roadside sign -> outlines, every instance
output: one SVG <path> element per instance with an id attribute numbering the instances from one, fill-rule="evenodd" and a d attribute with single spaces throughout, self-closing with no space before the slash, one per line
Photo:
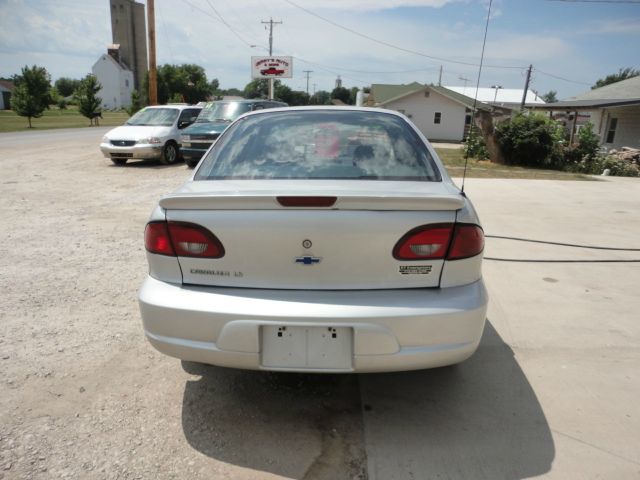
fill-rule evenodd
<path id="1" fill-rule="evenodd" d="M 268 57 L 263 57 L 251 56 L 252 70 L 252 78 L 292 78 L 292 57 L 288 56 Z"/>

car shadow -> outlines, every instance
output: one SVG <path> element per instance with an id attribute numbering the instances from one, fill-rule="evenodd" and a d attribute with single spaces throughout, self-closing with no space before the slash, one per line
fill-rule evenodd
<path id="1" fill-rule="evenodd" d="M 317 375 L 271 372 L 242 371 L 183 362 L 183 367 L 188 373 L 201 375 L 200 380 L 188 381 L 185 388 L 182 415 L 182 423 L 185 436 L 190 445 L 200 452 L 219 461 L 261 471 L 269 472 L 295 479 L 320 479 L 333 480 L 366 478 L 361 407 L 358 379 L 356 375 Z"/>
<path id="2" fill-rule="evenodd" d="M 470 359 L 456 366 L 421 371 L 361 376 L 361 385 L 370 469 L 374 478 L 419 478 L 518 479 L 539 476 L 549 471 L 555 456 L 555 447 L 547 420 L 535 393 L 515 358 L 512 350 L 501 338 L 489 321 L 487 321 L 479 349 Z"/>
<path id="3" fill-rule="evenodd" d="M 172 164 L 164 164 L 158 160 L 130 160 L 123 165 L 117 165 L 112 163 L 108 164 L 108 167 L 113 168 L 139 168 L 144 169 L 148 168 L 153 169 L 159 169 L 174 168 L 179 167 L 188 168 L 184 162 L 179 160 Z"/>
<path id="4" fill-rule="evenodd" d="M 201 377 L 186 382 L 183 401 L 182 424 L 186 439 L 194 449 L 218 461 L 296 479 L 412 478 L 489 478 L 514 479 L 539 475 L 549 471 L 555 455 L 555 449 L 547 421 L 534 392 L 508 346 L 504 343 L 491 324 L 487 322 L 479 350 L 473 357 L 458 366 L 402 373 L 347 375 L 319 375 L 242 371 L 183 362 L 184 371 Z"/>

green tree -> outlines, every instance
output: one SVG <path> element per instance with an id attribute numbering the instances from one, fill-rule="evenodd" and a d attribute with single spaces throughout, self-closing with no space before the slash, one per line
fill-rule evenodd
<path id="1" fill-rule="evenodd" d="M 219 80 L 216 78 L 214 78 L 214 79 L 210 81 L 211 93 L 213 95 L 218 95 L 220 91 L 219 84 Z"/>
<path id="2" fill-rule="evenodd" d="M 50 103 L 51 99 L 50 92 L 50 76 L 44 67 L 34 66 L 30 68 L 26 66 L 22 69 L 20 76 L 15 77 L 16 83 L 16 87 L 12 95 L 11 100 L 12 109 L 19 115 L 28 118 L 29 128 L 32 128 L 31 118 L 40 118 Z"/>
<path id="3" fill-rule="evenodd" d="M 300 91 L 295 91 L 286 85 L 279 83 L 274 87 L 274 97 L 275 99 L 286 103 L 291 106 L 300 106 L 309 104 L 309 97 L 306 92 Z"/>
<path id="4" fill-rule="evenodd" d="M 126 109 L 127 113 L 132 116 L 144 106 L 140 93 L 136 90 L 133 90 L 131 94 L 131 103 Z"/>
<path id="5" fill-rule="evenodd" d="M 551 90 L 546 93 L 540 96 L 547 103 L 553 103 L 558 101 L 557 95 L 557 91 L 553 90 Z"/>
<path id="6" fill-rule="evenodd" d="M 640 75 L 640 71 L 632 68 L 628 67 L 626 68 L 620 68 L 618 73 L 608 75 L 605 77 L 596 81 L 596 83 L 590 89 L 594 89 L 602 87 L 606 85 L 614 83 L 630 78 Z"/>
<path id="7" fill-rule="evenodd" d="M 217 93 L 219 96 L 241 96 L 241 98 L 244 94 L 245 93 L 241 90 L 236 88 L 230 88 L 228 89 L 219 90 Z"/>
<path id="8" fill-rule="evenodd" d="M 209 82 L 203 68 L 194 64 L 185 64 L 179 65 L 165 64 L 158 67 L 157 72 L 157 92 L 159 104 L 165 104 L 171 100 L 176 99 L 182 102 L 193 104 L 207 100 L 214 92 L 214 82 Z M 148 103 L 148 73 L 143 82 L 142 95 L 143 99 Z"/>
<path id="9" fill-rule="evenodd" d="M 102 100 L 97 94 L 102 87 L 94 75 L 89 74 L 82 80 L 80 85 L 76 92 L 75 96 L 78 102 L 79 113 L 91 120 L 93 118 L 93 114 L 98 113 Z"/>
<path id="10" fill-rule="evenodd" d="M 315 105 L 326 105 L 331 103 L 331 95 L 328 91 L 320 90 L 315 93 L 310 99 L 310 104 Z"/>
<path id="11" fill-rule="evenodd" d="M 350 100 L 351 93 L 347 88 L 343 87 L 336 87 L 331 93 L 331 99 L 335 99 L 340 100 L 345 104 L 349 104 Z"/>
<path id="12" fill-rule="evenodd" d="M 81 80 L 73 79 L 66 77 L 61 77 L 55 81 L 54 85 L 59 94 L 63 97 L 68 97 L 74 94 L 74 93 L 78 88 L 80 86 Z"/>
<path id="13" fill-rule="evenodd" d="M 158 67 L 158 102 L 164 104 L 169 100 L 179 98 L 186 103 L 193 104 L 206 100 L 213 92 L 212 84 L 208 82 L 203 67 L 193 64 L 172 65 L 166 64 Z"/>
<path id="14" fill-rule="evenodd" d="M 245 86 L 244 91 L 244 97 L 249 99 L 254 98 L 268 98 L 268 79 L 254 79 Z M 274 80 L 274 92 L 278 89 L 281 83 L 279 80 Z"/>

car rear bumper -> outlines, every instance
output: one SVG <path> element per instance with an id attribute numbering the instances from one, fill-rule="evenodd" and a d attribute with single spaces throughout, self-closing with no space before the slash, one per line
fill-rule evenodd
<path id="1" fill-rule="evenodd" d="M 440 289 L 377 290 L 371 291 L 313 291 L 267 290 L 204 287 L 169 284 L 148 276 L 139 293 L 139 302 L 145 334 L 152 345 L 162 353 L 185 360 L 237 368 L 329 372 L 379 372 L 431 368 L 458 363 L 470 357 L 478 347 L 485 321 L 488 296 L 482 280 L 465 286 Z M 328 327 L 345 327 L 352 332 L 352 362 L 346 368 L 300 368 L 264 366 L 261 347 L 264 328 L 281 326 Z"/>
<path id="2" fill-rule="evenodd" d="M 207 150 L 205 149 L 200 149 L 188 147 L 183 146 L 181 149 L 181 153 L 182 157 L 186 160 L 200 160 Z"/>
<path id="3" fill-rule="evenodd" d="M 102 143 L 100 146 L 101 151 L 106 158 L 124 158 L 147 159 L 156 159 L 161 157 L 163 145 L 160 144 L 156 145 L 143 144 L 123 147 Z"/>

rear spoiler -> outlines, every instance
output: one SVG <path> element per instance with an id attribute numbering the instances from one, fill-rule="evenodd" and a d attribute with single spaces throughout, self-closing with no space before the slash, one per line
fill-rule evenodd
<path id="1" fill-rule="evenodd" d="M 461 209 L 466 202 L 460 194 L 438 194 L 418 196 L 384 196 L 362 195 L 338 195 L 330 206 L 282 206 L 282 196 L 268 195 L 234 195 L 177 193 L 164 196 L 159 203 L 162 208 L 170 210 L 278 210 L 282 209 L 321 210 L 356 210 L 389 211 L 399 210 L 414 211 L 451 211 Z M 294 199 L 299 197 L 304 199 L 305 195 L 286 195 L 287 198 Z"/>

